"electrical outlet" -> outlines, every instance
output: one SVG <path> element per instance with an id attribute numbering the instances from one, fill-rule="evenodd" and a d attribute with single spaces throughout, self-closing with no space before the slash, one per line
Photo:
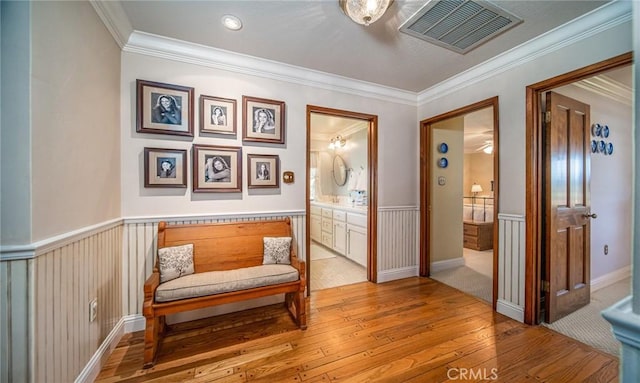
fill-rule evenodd
<path id="1" fill-rule="evenodd" d="M 94 322 L 97 316 L 97 312 L 98 308 L 97 298 L 95 298 L 90 302 L 89 307 L 89 320 L 90 322 Z"/>
<path id="2" fill-rule="evenodd" d="M 604 254 L 607 255 L 608 255 L 609 249 L 608 245 L 604 245 Z"/>

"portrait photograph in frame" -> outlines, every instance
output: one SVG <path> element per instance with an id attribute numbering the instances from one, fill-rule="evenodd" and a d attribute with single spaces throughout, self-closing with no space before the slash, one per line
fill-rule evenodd
<path id="1" fill-rule="evenodd" d="M 161 188 L 187 188 L 187 150 L 159 148 L 150 148 L 144 147 L 144 186 L 150 188 L 156 187 Z"/>
<path id="2" fill-rule="evenodd" d="M 193 144 L 193 192 L 210 192 L 214 193 L 219 192 L 242 192 L 242 147 L 219 146 L 203 145 Z"/>
<path id="3" fill-rule="evenodd" d="M 259 142 L 281 144 L 285 144 L 285 102 L 247 96 L 243 96 L 243 142 Z"/>
<path id="4" fill-rule="evenodd" d="M 279 188 L 279 179 L 280 175 L 279 168 L 279 155 L 269 155 L 247 154 L 247 161 L 248 188 Z"/>
<path id="5" fill-rule="evenodd" d="M 193 137 L 193 120 L 194 88 L 182 86 L 142 80 L 136 80 L 137 98 L 137 111 L 136 132 L 141 133 L 150 133 L 174 135 L 187 136 Z"/>
<path id="6" fill-rule="evenodd" d="M 236 111 L 236 100 L 232 99 L 222 98 L 204 95 L 200 95 L 200 133 L 207 133 L 237 136 Z"/>

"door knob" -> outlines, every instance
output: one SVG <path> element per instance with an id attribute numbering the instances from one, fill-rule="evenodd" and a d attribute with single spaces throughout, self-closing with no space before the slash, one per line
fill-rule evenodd
<path id="1" fill-rule="evenodd" d="M 585 218 L 591 218 L 595 219 L 597 218 L 597 214 L 595 213 L 591 213 L 593 214 L 583 214 L 582 216 Z"/>

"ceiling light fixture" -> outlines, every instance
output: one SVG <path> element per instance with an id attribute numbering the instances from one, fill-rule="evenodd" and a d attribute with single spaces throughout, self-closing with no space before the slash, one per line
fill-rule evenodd
<path id="1" fill-rule="evenodd" d="M 227 29 L 235 31 L 239 30 L 242 28 L 242 24 L 241 20 L 237 17 L 232 15 L 224 15 L 222 18 L 222 23 Z"/>
<path id="2" fill-rule="evenodd" d="M 493 150 L 493 145 L 490 145 L 486 146 L 483 150 L 484 153 L 488 154 L 492 154 Z"/>
<path id="3" fill-rule="evenodd" d="M 344 13 L 352 19 L 356 23 L 367 26 L 381 18 L 384 13 L 393 2 L 393 0 L 339 0 L 340 6 Z"/>
<path id="4" fill-rule="evenodd" d="M 330 139 L 329 149 L 335 149 L 343 147 L 346 145 L 346 139 L 341 136 L 342 135 L 338 135 L 335 137 Z"/>

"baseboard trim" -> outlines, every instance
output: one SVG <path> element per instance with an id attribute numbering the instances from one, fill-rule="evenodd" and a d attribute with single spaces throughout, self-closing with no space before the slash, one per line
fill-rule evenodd
<path id="1" fill-rule="evenodd" d="M 87 364 L 75 380 L 75 383 L 91 383 L 95 381 L 100 372 L 102 366 L 113 350 L 121 338 L 124 332 L 125 317 L 122 317 L 117 323 L 93 355 Z"/>
<path id="2" fill-rule="evenodd" d="M 419 275 L 418 270 L 418 266 L 411 266 L 407 267 L 389 270 L 379 271 L 377 275 L 377 283 L 381 283 L 407 278 L 414 277 Z"/>
<path id="3" fill-rule="evenodd" d="M 524 308 L 516 305 L 510 302 L 498 299 L 496 307 L 496 311 L 511 318 L 520 322 L 524 323 Z"/>
<path id="4" fill-rule="evenodd" d="M 611 285 L 631 276 L 631 266 L 629 265 L 594 279 L 590 281 L 592 293 L 606 287 Z"/>
<path id="5" fill-rule="evenodd" d="M 452 268 L 466 265 L 465 264 L 464 259 L 465 258 L 461 257 L 456 258 L 442 261 L 431 262 L 430 272 L 433 273 L 438 272 Z"/>
<path id="6" fill-rule="evenodd" d="M 124 326 L 124 333 L 130 333 L 138 331 L 144 331 L 146 324 L 144 316 L 136 314 L 124 317 L 125 321 Z"/>

